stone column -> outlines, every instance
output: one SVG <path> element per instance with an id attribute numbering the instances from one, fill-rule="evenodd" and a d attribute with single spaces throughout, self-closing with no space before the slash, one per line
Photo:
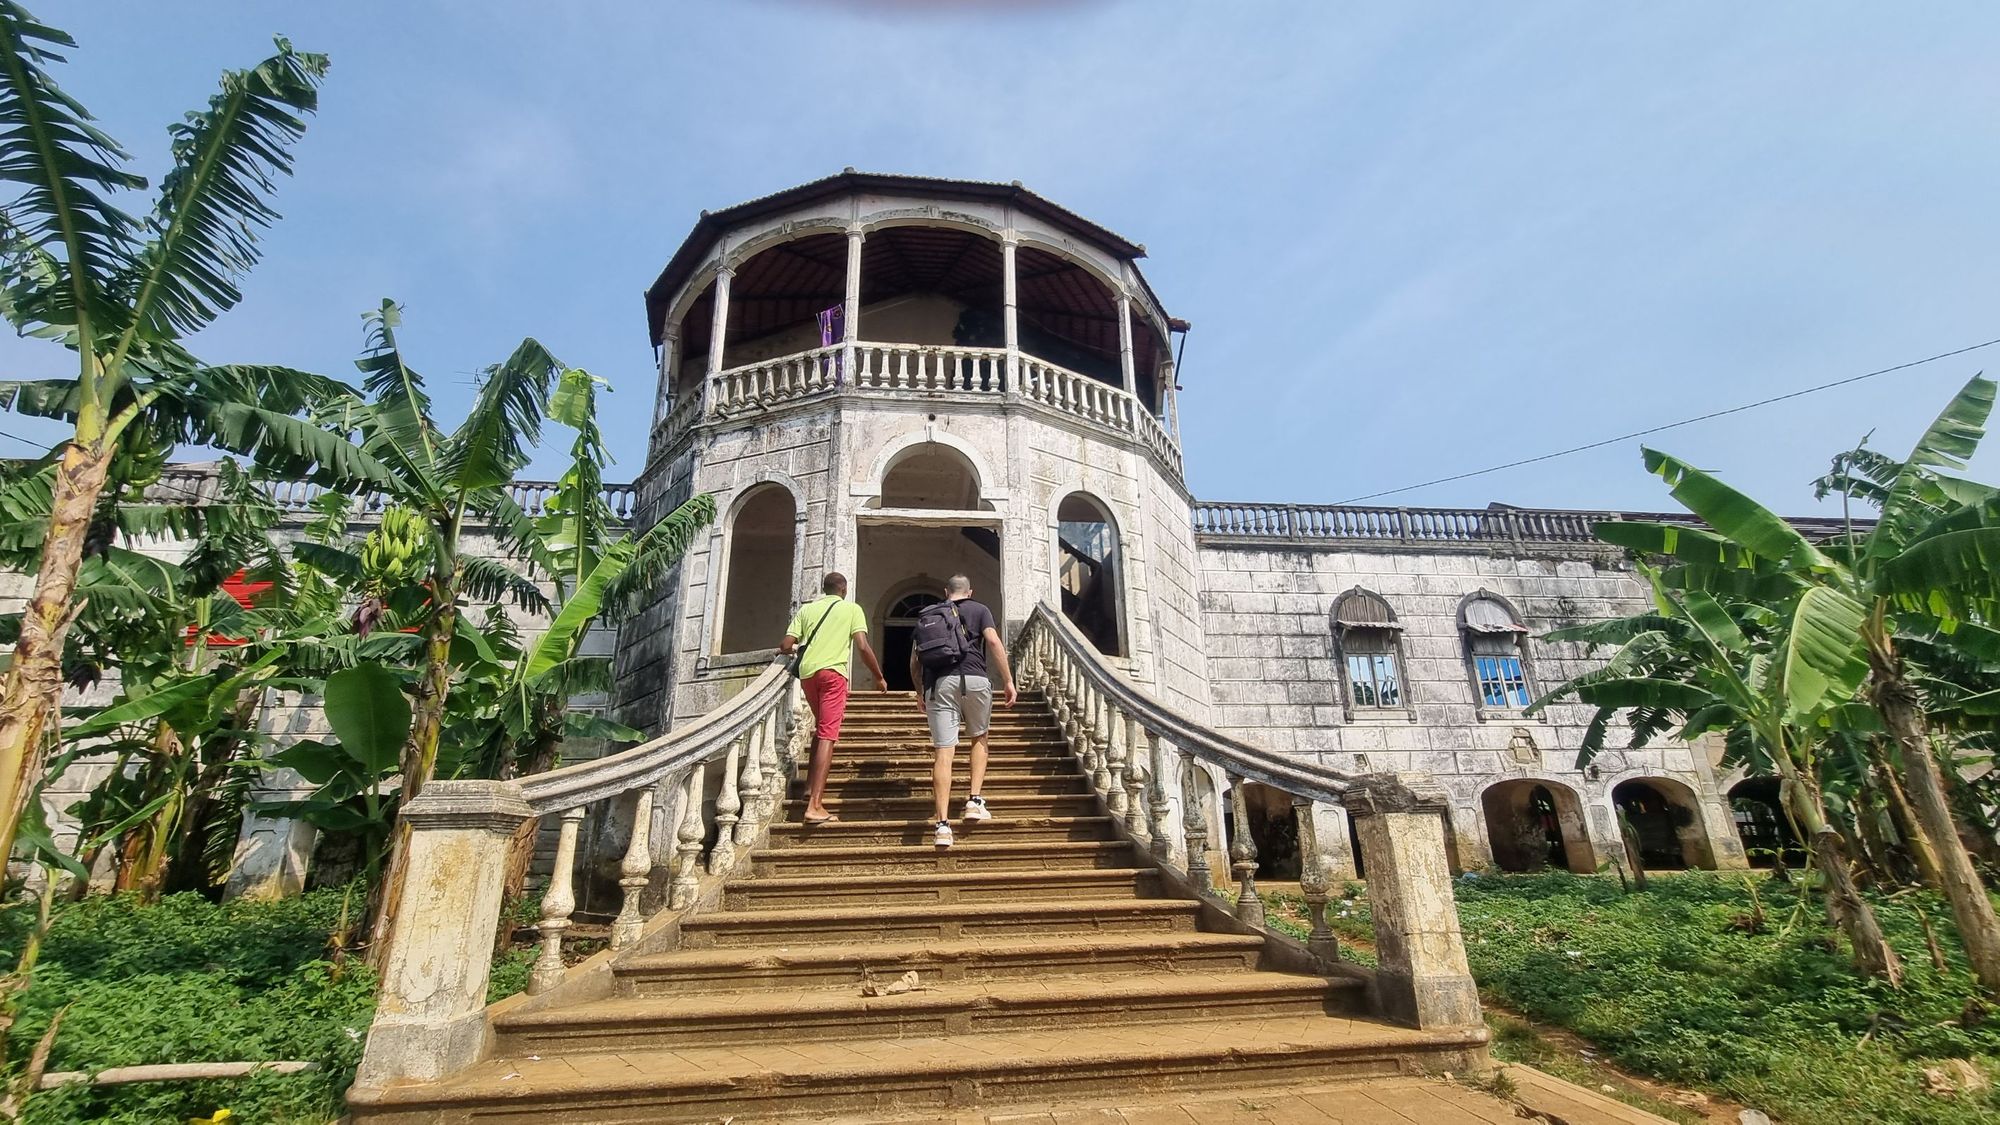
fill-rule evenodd
<path id="1" fill-rule="evenodd" d="M 661 359 L 653 425 L 657 427 L 670 412 L 673 394 L 673 382 L 679 359 L 680 331 L 677 325 L 668 328 L 663 335 Z"/>
<path id="2" fill-rule="evenodd" d="M 1120 291 L 1118 302 L 1119 308 L 1119 332 L 1122 379 L 1125 392 L 1136 399 L 1136 377 L 1133 336 L 1131 318 L 1131 298 L 1128 291 Z"/>
<path id="3" fill-rule="evenodd" d="M 1014 231 L 1006 230 L 1002 237 L 1003 273 L 1003 311 L 1004 345 L 1007 352 L 1006 363 L 1007 391 L 1019 392 L 1018 282 L 1016 265 L 1018 237 Z"/>
<path id="4" fill-rule="evenodd" d="M 707 364 L 708 381 L 712 381 L 723 370 L 724 354 L 730 285 L 734 269 L 724 264 L 718 269 L 715 282 L 712 323 Z M 703 393 L 707 394 L 706 386 Z"/>
<path id="5" fill-rule="evenodd" d="M 1445 791 L 1426 775 L 1373 774 L 1355 778 L 1343 800 L 1361 843 L 1378 957 L 1376 983 L 1381 1016 L 1422 1029 L 1480 1026 L 1483 1019 L 1460 930 L 1444 844 Z"/>
<path id="6" fill-rule="evenodd" d="M 1310 809 L 1326 876 L 1329 880 L 1340 882 L 1359 878 L 1349 834 L 1347 809 L 1340 806 L 1315 802 Z"/>
<path id="7" fill-rule="evenodd" d="M 436 1081 L 477 1061 L 486 1044 L 485 1008 L 493 939 L 500 914 L 510 842 L 520 825 L 534 816 L 515 781 L 433 781 L 400 814 L 412 830 L 408 843 L 406 889 L 395 916 L 396 939 L 380 982 L 378 1005 L 355 1081 L 358 1088 L 378 1088 L 400 1081 Z"/>
<path id="8" fill-rule="evenodd" d="M 1181 439 L 1180 420 L 1177 397 L 1177 372 L 1173 361 L 1169 358 L 1161 361 L 1158 377 L 1162 395 L 1161 409 L 1167 421 L 1169 431 L 1178 446 Z"/>
<path id="9" fill-rule="evenodd" d="M 292 897 L 303 892 L 312 853 L 318 837 L 318 831 L 306 821 L 264 816 L 255 812 L 245 811 L 224 894 L 224 900 L 244 898 L 254 901 L 268 901 Z"/>
<path id="10" fill-rule="evenodd" d="M 857 224 L 847 229 L 847 260 L 842 322 L 843 346 L 840 373 L 843 378 L 853 378 L 861 303 L 861 275 L 864 232 Z"/>

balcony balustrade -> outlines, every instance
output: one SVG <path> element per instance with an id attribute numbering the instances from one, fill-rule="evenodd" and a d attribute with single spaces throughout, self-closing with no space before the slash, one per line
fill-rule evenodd
<path id="1" fill-rule="evenodd" d="M 675 448 L 699 423 L 725 420 L 795 402 L 838 393 L 886 397 L 958 395 L 1029 404 L 1138 442 L 1175 481 L 1183 480 L 1184 466 L 1179 445 L 1157 416 L 1126 390 L 1025 353 L 994 348 L 862 342 L 849 349 L 842 345 L 825 346 L 723 370 L 705 379 L 701 395 L 682 395 L 655 430 L 655 450 Z"/>

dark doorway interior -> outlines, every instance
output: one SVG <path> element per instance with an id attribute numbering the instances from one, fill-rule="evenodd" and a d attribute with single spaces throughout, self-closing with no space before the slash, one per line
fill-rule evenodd
<path id="1" fill-rule="evenodd" d="M 941 601 L 940 596 L 929 593 L 916 593 L 901 598 L 885 617 L 883 631 L 883 649 L 880 655 L 889 689 L 893 691 L 915 691 L 909 670 L 916 615 L 923 607 Z"/>
<path id="2" fill-rule="evenodd" d="M 1733 819 L 1750 865 L 1759 868 L 1803 866 L 1805 860 L 1804 852 L 1781 805 L 1781 782 L 1776 778 L 1749 778 L 1732 787 L 1729 795 Z"/>
<path id="3" fill-rule="evenodd" d="M 1683 818 L 1692 815 L 1673 805 L 1659 789 L 1643 781 L 1621 782 L 1613 791 L 1614 803 L 1630 822 L 1638 838 L 1641 861 L 1649 870 L 1680 870 L 1689 867 L 1678 830 Z"/>

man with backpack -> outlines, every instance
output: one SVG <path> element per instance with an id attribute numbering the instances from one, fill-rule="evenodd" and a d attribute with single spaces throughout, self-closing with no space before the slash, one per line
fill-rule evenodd
<path id="1" fill-rule="evenodd" d="M 829 775 L 834 746 L 840 735 L 849 688 L 848 674 L 856 646 L 882 692 L 888 692 L 887 682 L 867 636 L 867 625 L 862 607 L 846 599 L 848 580 L 839 572 L 830 572 L 822 579 L 823 598 L 801 607 L 788 627 L 779 651 L 793 657 L 792 671 L 802 682 L 804 693 L 815 718 L 815 735 L 809 763 L 804 824 L 817 825 L 838 819 L 823 807 L 823 794 Z"/>
<path id="2" fill-rule="evenodd" d="M 991 815 L 981 794 L 988 755 L 988 736 L 993 699 L 988 657 L 1003 687 L 1005 706 L 1011 708 L 1018 699 L 1006 652 L 990 609 L 974 599 L 969 578 L 958 574 L 947 580 L 945 601 L 925 607 L 918 615 L 912 647 L 911 670 L 913 681 L 920 680 L 919 707 L 927 714 L 935 755 L 933 774 L 936 819 L 933 843 L 942 848 L 954 843 L 948 808 L 952 784 L 953 762 L 962 720 L 971 741 L 970 792 L 962 815 L 969 821 L 987 820 Z"/>

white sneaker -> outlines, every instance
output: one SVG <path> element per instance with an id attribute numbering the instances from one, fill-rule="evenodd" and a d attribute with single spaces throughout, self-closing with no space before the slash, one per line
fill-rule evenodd
<path id="1" fill-rule="evenodd" d="M 935 845 L 942 848 L 951 846 L 953 842 L 953 833 L 950 824 L 946 821 L 941 820 L 936 823 L 934 835 L 934 841 Z"/>
<path id="2" fill-rule="evenodd" d="M 983 798 L 979 796 L 970 796 L 966 802 L 963 814 L 964 819 L 968 821 L 983 821 L 991 819 L 992 815 Z"/>

